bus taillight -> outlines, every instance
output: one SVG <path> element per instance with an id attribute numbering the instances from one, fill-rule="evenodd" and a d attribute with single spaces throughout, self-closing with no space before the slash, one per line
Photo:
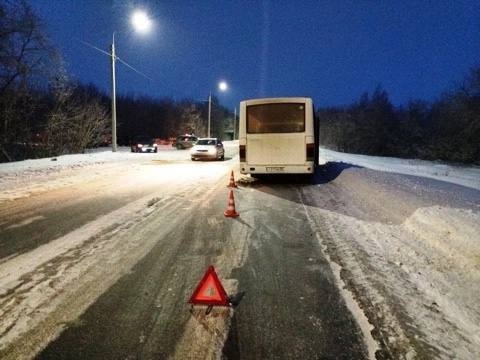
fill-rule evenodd
<path id="1" fill-rule="evenodd" d="M 306 160 L 309 161 L 314 161 L 315 155 L 315 144 L 313 143 L 307 143 L 306 146 Z"/>
<path id="2" fill-rule="evenodd" d="M 239 152 L 240 162 L 246 162 L 246 146 L 244 145 L 239 145 Z"/>

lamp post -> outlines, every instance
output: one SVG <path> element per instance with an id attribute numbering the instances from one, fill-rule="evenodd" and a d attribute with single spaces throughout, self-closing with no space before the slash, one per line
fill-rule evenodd
<path id="1" fill-rule="evenodd" d="M 112 93 L 112 102 L 111 106 L 112 116 L 112 152 L 117 152 L 117 143 L 116 120 L 116 90 L 115 67 L 115 63 L 117 59 L 115 51 L 115 33 L 114 31 L 112 37 L 111 54 L 110 52 L 111 60 L 111 71 Z M 151 27 L 151 21 L 145 12 L 138 10 L 133 13 L 131 18 L 131 22 L 135 30 L 140 33 L 145 33 L 149 31 Z"/>
<path id="2" fill-rule="evenodd" d="M 209 93 L 208 104 L 209 102 L 208 109 L 208 122 L 207 133 L 207 137 L 210 138 L 211 118 L 212 94 L 211 90 Z M 224 90 L 225 92 L 228 88 L 228 84 L 225 81 L 221 81 L 218 85 L 218 89 L 223 92 Z"/>
<path id="3" fill-rule="evenodd" d="M 112 152 L 117 152 L 117 145 L 116 122 L 116 96 L 115 73 L 115 63 L 116 59 L 115 50 L 115 31 L 112 36 L 111 55 L 111 69 L 112 91 L 112 101 L 111 105 L 112 119 Z"/>
<path id="4" fill-rule="evenodd" d="M 208 105 L 208 120 L 207 133 L 207 137 L 210 138 L 210 134 L 211 116 L 211 91 L 209 92 Z"/>

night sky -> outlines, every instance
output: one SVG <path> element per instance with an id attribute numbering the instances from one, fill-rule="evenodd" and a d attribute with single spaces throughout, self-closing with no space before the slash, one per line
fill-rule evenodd
<path id="1" fill-rule="evenodd" d="M 443 0 L 423 1 L 394 0 L 390 1 L 305 1 L 281 0 L 271 1 L 231 0 L 215 1 L 199 0 L 195 1 L 65 0 L 35 0 L 30 2 L 44 23 L 45 29 L 55 46 L 61 50 L 71 78 L 87 83 L 92 82 L 109 93 L 110 85 L 109 57 L 84 45 L 84 41 L 108 51 L 113 31 L 117 31 L 116 40 L 117 55 L 152 79 L 148 80 L 119 63 L 117 67 L 117 93 L 199 100 L 206 99 L 210 90 L 214 91 L 221 103 L 233 109 L 243 99 L 259 97 L 290 96 L 311 96 L 318 106 L 349 104 L 357 100 L 364 91 L 372 91 L 379 84 L 386 89 L 394 105 L 402 105 L 413 99 L 433 100 L 459 83 L 473 66 L 480 66 L 480 1 Z M 142 8 L 154 17 L 154 28 L 149 34 L 139 35 L 132 30 L 129 17 L 134 8 Z M 220 94 L 216 89 L 219 80 L 226 80 L 230 87 L 228 92 Z"/>

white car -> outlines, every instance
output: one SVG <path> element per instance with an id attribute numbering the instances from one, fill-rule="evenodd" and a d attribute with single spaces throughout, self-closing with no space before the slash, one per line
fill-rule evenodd
<path id="1" fill-rule="evenodd" d="M 224 155 L 225 151 L 222 143 L 220 139 L 214 138 L 199 138 L 196 143 L 192 148 L 190 152 L 192 161 L 204 159 L 219 160 L 224 160 Z"/>

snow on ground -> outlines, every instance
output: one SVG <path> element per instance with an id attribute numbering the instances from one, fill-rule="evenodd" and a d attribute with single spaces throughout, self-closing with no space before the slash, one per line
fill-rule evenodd
<path id="1" fill-rule="evenodd" d="M 350 289 L 355 289 L 356 298 L 367 305 L 366 310 L 370 320 L 382 326 L 384 334 L 390 334 L 381 340 L 391 349 L 406 349 L 397 355 L 401 358 L 480 359 L 480 308 L 478 304 L 480 297 L 480 212 L 469 209 L 456 208 L 443 204 L 417 208 L 399 224 L 378 220 L 368 221 L 334 211 L 313 207 L 309 211 L 321 236 L 320 242 L 333 260 L 341 266 L 343 279 Z M 321 149 L 320 156 L 329 161 L 342 162 L 376 170 L 426 177 L 457 184 L 480 190 L 480 168 L 457 166 L 428 161 L 375 157 L 342 153 Z M 400 206 L 404 200 L 400 195 L 395 205 L 377 203 L 378 209 Z M 361 195 L 362 189 L 351 196 Z"/>
<path id="2" fill-rule="evenodd" d="M 454 358 L 465 359 L 480 358 L 480 312 L 478 302 L 480 295 L 480 213 L 469 210 L 438 206 L 417 208 L 400 224 L 363 220 L 337 212 L 309 206 L 308 211 L 320 236 L 319 240 L 334 261 L 341 265 L 343 277 L 347 286 L 356 288 L 355 296 L 374 308 L 368 315 L 387 328 L 386 332 L 394 335 L 383 340 L 389 347 L 411 349 L 403 358 L 422 357 L 426 354 L 416 353 L 414 349 L 434 349 L 437 358 L 445 359 Z M 59 187 L 80 183 L 122 168 L 123 163 L 127 166 L 148 161 L 189 161 L 189 152 L 164 147 L 156 154 L 132 154 L 128 148 L 120 148 L 116 154 L 107 149 L 97 149 L 86 154 L 58 156 L 54 162 L 51 158 L 0 164 L 0 202 Z M 87 268 L 72 267 L 70 279 L 61 265 L 46 259 L 65 251 L 79 257 L 75 246 L 86 241 L 93 232 L 132 217 L 137 223 L 147 219 L 152 210 L 144 205 L 154 194 L 69 234 L 70 246 L 62 250 L 59 243 L 53 242 L 17 258 L 13 262 L 7 259 L 0 263 L 2 292 L 17 289 L 21 293 L 24 287 L 34 283 L 35 301 L 47 295 L 55 298 L 52 286 L 62 288 L 65 281 L 78 278 Z M 348 163 L 372 169 L 432 178 L 480 189 L 480 168 L 455 166 L 434 162 L 347 154 L 321 149 L 320 155 L 327 160 Z M 86 266 L 104 266 L 103 262 L 112 257 L 112 249 L 116 249 L 117 258 L 122 259 L 132 252 L 130 245 L 139 249 L 127 262 L 132 265 L 151 248 L 150 242 L 140 246 L 133 241 L 114 241 L 109 231 L 97 243 L 93 243 L 83 250 L 82 257 L 92 257 L 92 262 L 85 262 Z M 24 331 L 31 325 L 26 319 L 40 306 L 22 301 L 11 321 L 17 324 L 12 334 Z M 51 267 L 58 267 L 58 284 L 35 279 L 32 266 L 45 263 L 44 273 L 51 272 Z M 169 208 L 178 201 L 164 189 L 158 197 L 163 199 L 154 207 Z M 95 297 L 85 300 L 65 321 L 73 320 Z M 413 328 L 419 329 L 422 335 L 414 340 L 403 325 L 406 321 Z M 113 283 L 122 274 L 115 272 L 115 276 L 105 281 L 102 289 Z M 227 152 L 238 145 L 238 141 L 225 143 Z M 219 174 L 207 174 L 213 178 L 205 179 L 206 185 Z M 25 284 L 15 283 L 23 273 Z M 43 303 L 45 315 L 39 315 L 42 320 L 49 311 Z M 125 229 L 132 225 L 132 221 L 126 221 Z M 415 340 L 423 344 L 414 346 Z M 183 180 L 183 173 L 176 176 Z M 95 296 L 102 292 L 97 288 Z"/>
<path id="3" fill-rule="evenodd" d="M 364 221 L 336 213 L 313 209 L 318 218 L 327 219 L 322 225 L 327 233 L 325 244 L 349 273 L 348 280 L 372 306 L 383 326 L 396 336 L 386 340 L 393 347 L 411 348 L 413 353 L 413 340 L 410 333 L 409 340 L 404 333 L 409 330 L 399 324 L 404 322 L 424 335 L 417 339 L 422 342 L 422 349 L 434 348 L 437 358 L 446 359 L 454 358 L 463 359 L 480 358 L 480 314 L 478 303 L 480 296 L 480 242 L 478 236 L 480 232 L 480 214 L 465 210 L 434 206 L 416 210 L 403 224 L 395 225 Z M 429 357 L 428 354 L 415 354 L 420 358 Z"/>
<path id="4" fill-rule="evenodd" d="M 112 212 L 105 214 L 73 231 L 23 254 L 0 260 L 0 296 L 2 300 L 0 308 L 0 352 L 22 335 L 39 326 L 43 328 L 41 337 L 29 338 L 28 348 L 14 350 L 27 355 L 13 358 L 28 358 L 59 333 L 66 324 L 75 320 L 93 302 L 150 251 L 160 238 L 165 237 L 184 220 L 179 213 L 192 204 L 192 198 L 203 204 L 215 189 L 212 185 L 222 176 L 226 178 L 230 166 L 226 163 L 218 162 L 195 172 L 189 171 L 189 163 L 179 163 L 166 167 L 147 167 L 146 172 L 151 175 L 158 173 L 158 191 L 151 193 Z M 188 151 L 170 150 L 156 154 L 131 154 L 125 151 L 115 154 L 101 152 L 97 157 L 84 156 L 96 166 L 104 164 L 98 159 L 120 161 L 140 157 L 145 164 L 145 160 L 169 161 L 180 153 L 188 155 Z M 41 174 L 48 168 L 40 166 L 46 159 L 34 161 L 35 167 Z M 69 157 L 58 169 L 79 164 Z M 109 176 L 119 168 L 104 169 L 102 176 Z M 80 173 L 89 167 L 83 163 L 80 167 Z M 23 164 L 17 164 L 17 168 L 23 168 Z M 197 185 L 192 189 L 193 181 Z M 110 270 L 105 273 L 106 266 Z M 79 173 L 78 178 L 84 179 Z M 172 178 L 177 179 L 173 184 Z"/>
<path id="5" fill-rule="evenodd" d="M 97 170 L 101 170 L 101 167 L 110 166 L 126 160 L 134 158 L 135 154 L 128 152 L 128 148 L 119 148 L 120 152 L 113 153 L 103 147 L 102 149 L 95 149 L 95 152 L 83 154 L 64 155 L 56 157 L 21 161 L 0 164 L 0 202 L 27 196 L 33 193 L 45 191 L 86 181 L 98 175 Z"/>
<path id="6" fill-rule="evenodd" d="M 129 147 L 119 147 L 117 152 L 113 153 L 109 148 L 90 149 L 84 154 L 65 155 L 52 158 L 29 160 L 0 164 L 0 202 L 26 196 L 35 193 L 83 182 L 101 175 L 102 170 L 106 167 L 117 166 L 122 162 L 142 162 L 147 159 L 165 161 L 189 161 L 189 150 L 177 150 L 168 145 L 159 146 L 159 152 L 155 154 L 145 154 L 131 153 Z M 453 166 L 436 162 L 383 157 L 379 157 L 342 153 L 320 148 L 320 158 L 326 161 L 333 161 L 342 162 L 377 170 L 427 177 L 480 189 L 480 167 Z M 238 146 L 238 140 L 223 142 L 227 153 Z"/>
<path id="7" fill-rule="evenodd" d="M 120 166 L 123 162 L 140 163 L 147 161 L 164 161 L 168 162 L 179 161 L 190 161 L 189 150 L 177 150 L 168 145 L 160 145 L 158 153 L 131 153 L 129 147 L 119 147 L 117 152 L 112 152 L 110 148 L 102 148 L 90 149 L 84 154 L 61 155 L 57 157 L 20 161 L 0 164 L 0 202 L 28 196 L 32 194 L 81 183 L 103 175 L 104 170 Z M 227 154 L 238 145 L 238 141 L 225 141 L 224 145 Z"/>
<path id="8" fill-rule="evenodd" d="M 320 147 L 320 158 L 326 161 L 334 161 L 347 163 L 375 170 L 426 177 L 466 186 L 480 190 L 480 167 L 474 166 L 456 166 L 438 162 L 413 159 L 404 159 L 388 157 L 381 157 L 362 155 L 343 153 L 330 150 Z"/>

